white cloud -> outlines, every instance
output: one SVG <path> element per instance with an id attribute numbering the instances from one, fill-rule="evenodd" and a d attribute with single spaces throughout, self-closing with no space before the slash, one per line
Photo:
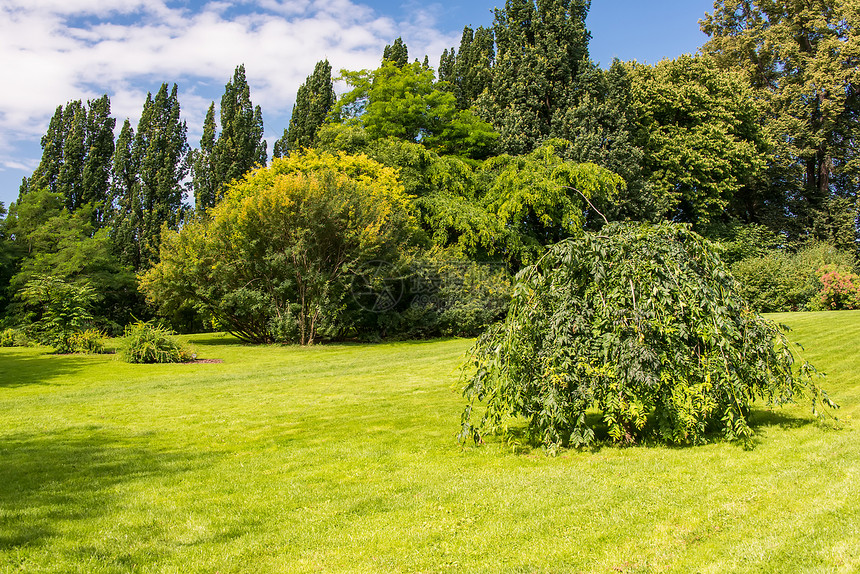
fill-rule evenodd
<path id="1" fill-rule="evenodd" d="M 206 100 L 220 97 L 202 94 L 207 86 L 217 91 L 229 80 L 236 65 L 245 63 L 254 101 L 271 117 L 289 113 L 296 90 L 318 60 L 327 57 L 336 71 L 341 68 L 357 69 L 377 66 L 383 45 L 402 34 L 414 55 L 430 52 L 433 59 L 454 40 L 438 33 L 431 13 L 417 9 L 411 21 L 398 23 L 350 0 L 247 0 L 243 2 L 211 2 L 191 13 L 184 2 L 161 2 L 150 0 L 0 0 L 0 61 L 4 62 L 5 89 L 0 90 L 0 132 L 6 141 L 41 135 L 55 107 L 72 99 L 86 99 L 109 93 L 119 124 L 125 116 L 137 117 L 146 91 L 157 89 L 161 81 L 178 82 L 185 117 L 205 114 Z"/>
<path id="2" fill-rule="evenodd" d="M 4 85 L 0 90 L 0 201 L 13 201 L 19 179 L 33 170 L 38 161 L 38 142 L 57 106 L 76 99 L 86 100 L 109 94 L 118 130 L 127 116 L 135 127 L 147 91 L 155 92 L 162 82 L 179 84 L 183 116 L 189 126 L 189 143 L 196 147 L 209 101 L 218 101 L 237 64 L 244 63 L 253 101 L 263 108 L 267 138 L 279 137 L 288 121 L 296 91 L 319 59 L 328 58 L 336 74 L 341 68 L 358 69 L 377 67 L 385 44 L 402 35 L 413 58 L 429 54 L 434 67 L 443 48 L 455 45 L 460 36 L 447 36 L 438 31 L 439 5 L 422 5 L 409 9 L 409 20 L 400 22 L 353 0 L 213 0 L 192 11 L 187 0 L 0 0 L 0 59 L 4 64 Z"/>

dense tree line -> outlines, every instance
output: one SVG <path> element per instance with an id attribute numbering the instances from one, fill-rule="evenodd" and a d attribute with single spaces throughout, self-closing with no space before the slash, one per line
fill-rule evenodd
<path id="1" fill-rule="evenodd" d="M 147 274 L 148 296 L 175 320 L 211 321 L 230 329 L 224 293 L 216 303 L 187 281 L 183 284 L 184 306 L 152 277 L 172 277 L 160 263 L 166 255 L 176 268 L 177 249 L 194 243 L 187 233 L 213 233 L 208 220 L 240 211 L 235 194 L 288 164 L 316 165 L 302 159 L 328 153 L 330 170 L 360 155 L 397 174 L 414 227 L 402 245 L 385 253 L 413 274 L 441 268 L 443 261 L 503 266 L 511 273 L 534 261 L 547 246 L 609 221 L 682 222 L 723 245 L 728 260 L 746 277 L 759 276 L 753 267 L 773 250 L 788 254 L 822 241 L 837 255 L 816 259 L 816 266 L 838 265 L 841 273 L 853 273 L 856 265 L 860 168 L 857 146 L 860 0 L 817 0 L 802 4 L 722 0 L 701 24 L 709 39 L 699 54 L 648 65 L 616 61 L 604 70 L 589 59 L 588 0 L 507 0 L 489 28 L 464 28 L 460 44 L 444 51 L 437 70 L 411 56 L 401 37 L 385 48 L 377 69 L 339 72 L 349 89 L 337 97 L 330 62 L 321 60 L 298 90 L 291 120 L 273 147 L 269 165 L 261 108 L 253 104 L 243 65 L 236 68 L 219 103 L 208 108 L 199 147 L 190 149 L 175 83 L 148 94 L 136 129 L 125 119 L 115 140 L 109 97 L 58 106 L 42 142 L 43 157 L 0 224 L 0 304 L 7 324 L 25 320 L 27 308 L 20 295 L 31 281 L 48 274 L 71 284 L 94 286 L 100 298 L 94 316 L 109 326 L 154 313 L 138 293 L 138 274 Z M 459 321 L 450 312 L 474 313 L 458 323 L 484 325 L 492 318 L 473 312 L 483 304 L 437 297 L 420 311 L 401 308 L 384 320 L 341 306 L 345 283 L 330 284 L 332 314 L 314 323 L 330 327 L 300 335 L 303 342 L 318 336 L 353 336 L 357 331 L 430 333 Z M 336 185 L 307 170 L 288 189 L 339 196 L 352 186 L 373 197 L 352 172 Z M 258 316 L 248 340 L 292 340 L 296 331 Z M 271 310 L 283 308 L 278 297 L 235 305 Z M 297 327 L 308 326 L 308 314 L 293 312 Z M 288 279 L 279 278 L 285 293 L 298 293 Z M 233 208 L 218 207 L 232 194 Z"/>

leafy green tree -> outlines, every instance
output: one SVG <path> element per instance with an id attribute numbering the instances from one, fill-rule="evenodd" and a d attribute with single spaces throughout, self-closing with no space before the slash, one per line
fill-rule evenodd
<path id="1" fill-rule="evenodd" d="M 159 263 L 143 275 L 141 285 L 148 298 L 166 312 L 190 303 L 246 342 L 288 341 L 311 345 L 323 335 L 336 335 L 352 272 L 366 260 L 394 258 L 416 230 L 410 203 L 393 170 L 362 156 L 334 155 L 309 151 L 278 159 L 232 186 L 223 200 L 211 212 L 210 218 L 186 224 L 180 231 L 166 234 Z"/>
<path id="2" fill-rule="evenodd" d="M 15 239 L 9 241 L 15 261 L 9 282 L 12 293 L 19 292 L 36 277 L 49 275 L 72 285 L 98 285 L 97 300 L 99 304 L 95 316 L 102 325 L 110 326 L 125 323 L 141 302 L 136 293 L 136 282 L 131 269 L 122 266 L 114 252 L 112 241 L 106 228 L 96 229 L 91 212 L 95 207 L 91 203 L 72 213 L 64 207 L 61 196 L 45 189 L 31 193 L 14 204 L 4 226 L 5 234 Z M 23 319 L 21 310 L 10 307 L 12 315 Z"/>
<path id="3" fill-rule="evenodd" d="M 786 229 L 797 237 L 813 228 L 818 236 L 852 245 L 856 236 L 856 183 L 843 187 L 847 182 L 856 181 L 858 165 L 856 144 L 858 106 L 857 87 L 860 83 L 860 4 L 857 0 L 811 0 L 807 2 L 776 2 L 757 0 L 721 0 L 714 3 L 714 11 L 702 21 L 702 30 L 711 37 L 702 49 L 723 66 L 740 69 L 769 105 L 767 127 L 777 160 L 771 170 L 771 180 L 785 195 L 788 201 L 787 210 L 799 224 L 799 228 L 786 221 Z M 853 241 L 846 242 L 839 234 L 851 236 Z M 832 201 L 847 197 L 847 202 Z"/>
<path id="4" fill-rule="evenodd" d="M 471 110 L 457 110 L 455 95 L 437 88 L 433 71 L 416 62 L 399 67 L 389 61 L 384 61 L 381 67 L 373 71 L 343 72 L 345 80 L 353 89 L 341 97 L 335 108 L 334 116 L 349 124 L 363 127 L 371 140 L 391 137 L 422 144 L 441 153 L 476 158 L 486 157 L 492 150 L 498 137 L 489 124 L 481 120 Z"/>
<path id="5" fill-rule="evenodd" d="M 148 269 L 157 259 L 162 227 L 177 228 L 183 216 L 183 200 L 185 196 L 189 149 L 186 138 L 187 128 L 185 122 L 180 120 L 180 108 L 177 85 L 168 92 L 168 85 L 163 83 L 156 95 L 147 94 L 137 131 L 132 130 L 129 121 L 125 122 L 118 139 L 113 161 L 114 200 L 115 204 L 112 219 L 114 237 L 122 262 L 137 270 Z"/>
<path id="6" fill-rule="evenodd" d="M 408 54 L 408 48 L 400 36 L 393 43 L 392 45 L 386 45 L 383 52 L 383 63 L 387 61 L 392 63 L 397 67 L 402 68 L 408 64 L 409 57 Z"/>
<path id="7" fill-rule="evenodd" d="M 500 148 L 507 153 L 518 155 L 531 151 L 544 139 L 550 137 L 562 137 L 560 116 L 574 103 L 572 91 L 583 61 L 587 59 L 590 34 L 584 25 L 590 2 L 584 0 L 506 0 L 505 9 L 496 9 L 494 27 L 496 54 L 491 85 L 478 104 L 483 118 L 489 120 L 500 134 Z"/>
<path id="8" fill-rule="evenodd" d="M 698 231 L 706 232 L 727 217 L 744 222 L 754 222 L 769 208 L 768 197 L 760 194 L 768 157 L 767 144 L 759 123 L 760 111 L 759 103 L 743 78 L 732 72 L 717 69 L 709 57 L 684 55 L 675 60 L 665 60 L 654 66 L 634 65 L 632 69 L 633 100 L 637 111 L 644 154 L 643 167 L 655 194 L 655 201 L 667 219 L 692 223 Z"/>
<path id="9" fill-rule="evenodd" d="M 288 128 L 284 132 L 283 136 L 274 143 L 273 156 L 278 158 L 287 156 L 292 149 L 296 151 L 313 147 L 318 132 L 335 104 L 336 100 L 331 73 L 331 66 L 326 59 L 316 64 L 313 74 L 307 77 L 305 82 L 299 87 Z"/>
<path id="10" fill-rule="evenodd" d="M 517 267 L 533 262 L 543 251 L 544 247 L 566 238 L 580 234 L 585 222 L 584 213 L 592 205 L 591 198 L 614 196 L 625 185 L 622 177 L 591 163 L 577 164 L 563 159 L 564 151 L 570 144 L 563 140 L 548 140 L 545 144 L 527 155 L 519 156 L 501 155 L 488 160 L 482 168 L 493 176 L 486 193 L 481 199 L 484 208 L 504 226 L 504 249 L 507 259 Z"/>
<path id="11" fill-rule="evenodd" d="M 93 318 L 91 311 L 96 298 L 95 290 L 90 285 L 72 285 L 57 277 L 51 276 L 35 276 L 24 287 L 18 295 L 28 313 L 31 334 L 39 342 L 53 346 L 57 353 L 68 353 L 74 351 L 73 336 L 91 326 Z"/>
<path id="12" fill-rule="evenodd" d="M 458 109 L 468 109 L 475 105 L 480 95 L 491 86 L 495 56 L 495 44 L 492 30 L 482 27 L 474 30 L 466 25 L 462 35 L 459 50 L 445 50 L 440 60 L 439 77 L 440 82 L 445 82 L 445 89 L 452 92 L 456 96 Z"/>
<path id="13" fill-rule="evenodd" d="M 463 415 L 462 439 L 482 437 L 505 428 L 511 417 L 525 417 L 531 437 L 553 451 L 562 446 L 586 446 L 598 440 L 599 427 L 605 427 L 610 442 L 629 443 L 652 439 L 675 444 L 699 444 L 716 431 L 729 440 L 751 441 L 753 433 L 748 421 L 755 402 L 778 406 L 809 396 L 815 409 L 821 402 L 836 407 L 810 377 L 816 371 L 805 362 L 798 370 L 788 341 L 775 325 L 751 311 L 736 292 L 736 284 L 710 245 L 684 225 L 615 224 L 606 225 L 598 234 L 588 234 L 554 245 L 532 266 L 520 273 L 506 320 L 481 337 L 474 348 L 464 394 L 470 401 Z M 478 420 L 474 410 L 482 401 L 487 406 Z"/>
<path id="14" fill-rule="evenodd" d="M 0 202 L 0 317 L 2 317 L 8 304 L 8 292 L 9 282 L 14 272 L 16 264 L 16 259 L 14 253 L 14 246 L 10 238 L 6 217 L 8 212 L 2 202 Z"/>

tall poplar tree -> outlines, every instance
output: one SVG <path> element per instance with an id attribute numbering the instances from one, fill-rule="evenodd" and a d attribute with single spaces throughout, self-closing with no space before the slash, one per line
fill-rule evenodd
<path id="1" fill-rule="evenodd" d="M 507 0 L 504 8 L 495 11 L 494 32 L 497 46 L 491 86 L 479 103 L 483 115 L 501 133 L 499 147 L 507 153 L 520 154 L 530 151 L 543 139 L 559 135 L 562 117 L 567 109 L 573 105 L 573 87 L 583 62 L 587 60 L 590 35 L 584 24 L 591 0 Z"/>
<path id="2" fill-rule="evenodd" d="M 113 132 L 115 120 L 111 115 L 109 98 L 105 95 L 98 99 L 88 101 L 86 105 L 79 100 L 69 102 L 66 106 L 59 106 L 50 121 L 48 131 L 42 139 L 43 154 L 39 165 L 26 185 L 18 191 L 22 195 L 30 189 L 46 189 L 63 197 L 64 206 L 72 213 L 88 204 L 93 204 L 93 224 L 98 227 L 103 224 L 104 210 L 109 201 L 109 174 L 114 145 Z"/>
<path id="3" fill-rule="evenodd" d="M 491 86 L 495 57 L 494 36 L 493 31 L 487 28 L 481 27 L 474 31 L 468 26 L 464 28 L 461 39 L 460 48 L 457 54 L 454 73 L 457 79 L 457 88 L 456 93 L 459 109 L 467 109 L 473 106 L 484 91 Z"/>
<path id="4" fill-rule="evenodd" d="M 250 97 L 250 89 L 246 79 L 244 64 L 235 69 L 233 79 L 227 83 L 220 105 L 221 131 L 212 148 L 211 155 L 211 171 L 212 185 L 216 191 L 214 200 L 206 206 L 212 207 L 222 195 L 226 185 L 244 175 L 255 167 L 265 165 L 267 160 L 266 142 L 262 139 L 264 131 L 262 114 L 260 106 L 254 106 Z"/>
<path id="5" fill-rule="evenodd" d="M 383 52 L 383 61 L 392 61 L 397 67 L 402 68 L 409 63 L 408 48 L 400 36 L 394 40 L 393 45 L 386 45 Z"/>
<path id="6" fill-rule="evenodd" d="M 216 135 L 215 106 L 213 101 L 208 110 L 204 122 L 202 135 L 199 149 L 192 151 L 191 158 L 192 180 L 196 208 L 199 213 L 214 206 L 218 198 L 218 188 L 213 171 L 213 152 Z"/>
<path id="7" fill-rule="evenodd" d="M 96 205 L 94 212 L 97 219 L 95 223 L 99 226 L 104 223 L 110 200 L 110 179 L 112 158 L 115 146 L 114 137 L 114 129 L 116 125 L 116 119 L 111 116 L 110 100 L 107 95 L 103 95 L 100 99 L 88 101 L 87 126 L 85 139 L 86 155 L 82 171 L 83 189 L 82 204 L 92 203 Z"/>
<path id="8" fill-rule="evenodd" d="M 182 217 L 185 188 L 184 180 L 188 172 L 187 126 L 180 118 L 180 107 L 176 83 L 169 93 L 165 82 L 154 97 L 148 92 L 136 133 L 132 131 L 130 123 L 126 120 L 119 137 L 114 155 L 113 168 L 115 211 L 113 219 L 115 241 L 123 262 L 137 270 L 146 269 L 158 260 L 158 250 L 162 225 L 176 229 Z"/>
<path id="9" fill-rule="evenodd" d="M 305 82 L 299 87 L 288 128 L 284 130 L 283 136 L 274 143 L 273 157 L 286 157 L 290 151 L 296 151 L 313 146 L 318 132 L 336 101 L 331 73 L 332 69 L 327 59 L 316 64 L 313 74 L 307 77 Z"/>

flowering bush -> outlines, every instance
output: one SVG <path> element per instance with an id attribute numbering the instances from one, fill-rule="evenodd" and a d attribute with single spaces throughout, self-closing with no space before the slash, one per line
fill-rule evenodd
<path id="1" fill-rule="evenodd" d="M 818 299 L 823 309 L 829 310 L 860 309 L 860 277 L 856 274 L 834 265 L 827 265 L 817 270 L 821 283 L 821 288 L 818 294 Z"/>

